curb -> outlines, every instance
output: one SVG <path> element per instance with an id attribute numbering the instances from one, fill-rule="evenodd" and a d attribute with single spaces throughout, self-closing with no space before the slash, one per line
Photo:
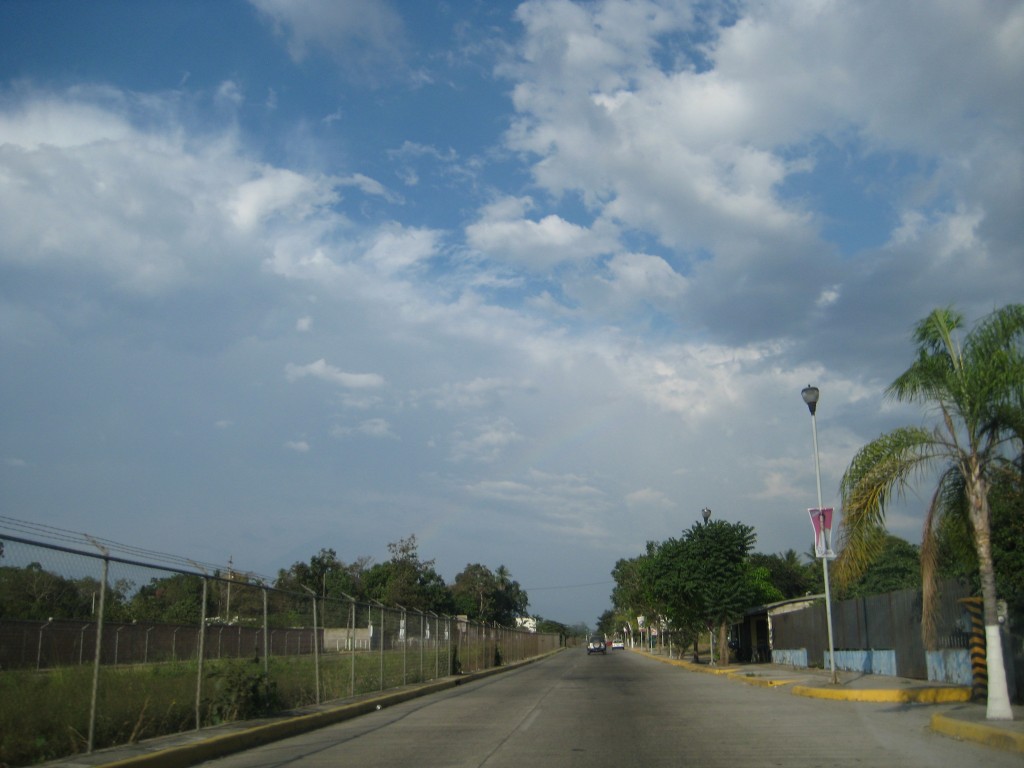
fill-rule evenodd
<path id="1" fill-rule="evenodd" d="M 975 742 L 994 748 L 1006 751 L 1024 753 L 1024 733 L 1011 732 L 982 723 L 972 722 L 956 719 L 940 714 L 933 714 L 930 721 L 930 726 L 933 731 L 959 740 Z"/>
<path id="2" fill-rule="evenodd" d="M 381 708 L 457 686 L 466 680 L 449 678 L 442 682 L 433 683 L 398 693 L 383 695 L 319 712 L 292 717 L 230 733 L 200 739 L 192 743 L 162 749 L 101 764 L 107 768 L 183 768 L 294 736 L 373 712 Z"/>
<path id="3" fill-rule="evenodd" d="M 795 680 L 785 680 L 752 676 L 746 673 L 737 672 L 729 675 L 730 679 L 734 679 L 749 685 L 760 687 L 771 688 L 794 684 Z"/>
<path id="4" fill-rule="evenodd" d="M 948 703 L 962 703 L 970 701 L 971 689 L 961 687 L 905 689 L 834 689 L 799 685 L 792 689 L 792 694 L 821 699 L 883 703 L 920 703 L 925 704 Z"/>
<path id="5" fill-rule="evenodd" d="M 564 650 L 560 648 L 536 657 L 508 665 L 450 677 L 377 695 L 317 711 L 286 716 L 266 723 L 212 736 L 197 733 L 194 741 L 174 746 L 152 745 L 151 750 L 104 762 L 76 764 L 93 768 L 184 768 L 298 735 L 374 712 L 382 708 L 453 688 L 469 682 L 479 680 L 537 662 Z M 48 762 L 52 766 L 71 765 L 75 759 L 71 757 Z M 138 744 L 136 748 L 146 749 L 145 744 Z M 131 745 L 110 748 L 114 751 Z"/>

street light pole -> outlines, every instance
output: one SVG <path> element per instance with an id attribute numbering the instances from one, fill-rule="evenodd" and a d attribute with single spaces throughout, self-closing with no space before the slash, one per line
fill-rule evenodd
<path id="1" fill-rule="evenodd" d="M 819 389 L 809 385 L 801 391 L 802 397 L 810 412 L 811 418 L 817 492 L 818 510 L 822 510 L 822 499 L 819 454 L 816 427 L 816 408 L 819 397 Z M 838 683 L 835 661 L 829 573 L 828 563 L 829 558 L 827 553 L 821 557 L 822 562 L 825 594 L 831 680 L 832 685 Z"/>
<path id="2" fill-rule="evenodd" d="M 709 655 L 710 653 L 709 663 L 711 666 L 715 666 L 714 645 L 714 628 L 710 626 L 708 627 L 709 635 Z M 710 520 L 712 514 L 712 510 L 706 506 L 701 511 L 704 525 L 707 526 Z M 695 651 L 696 649 L 696 642 L 695 644 Z"/>

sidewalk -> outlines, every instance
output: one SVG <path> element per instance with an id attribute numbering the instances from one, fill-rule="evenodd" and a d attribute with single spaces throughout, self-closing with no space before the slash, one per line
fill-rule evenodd
<path id="1" fill-rule="evenodd" d="M 1014 721 L 991 721 L 986 719 L 985 703 L 970 703 L 970 688 L 928 681 L 844 671 L 837 671 L 838 684 L 832 684 L 829 670 L 796 668 L 770 664 L 735 664 L 719 667 L 637 651 L 650 658 L 695 672 L 727 676 L 732 680 L 763 687 L 787 687 L 792 694 L 828 700 L 888 703 L 951 704 L 931 716 L 931 730 L 960 740 L 977 742 L 995 748 L 1024 754 L 1024 706 L 1013 706 Z"/>

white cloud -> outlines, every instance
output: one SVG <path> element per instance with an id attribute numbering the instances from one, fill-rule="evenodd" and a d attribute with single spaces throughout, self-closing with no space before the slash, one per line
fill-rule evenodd
<path id="1" fill-rule="evenodd" d="M 0 249 L 0 261 L 32 268 L 69 269 L 98 278 L 125 294 L 155 295 L 211 280 L 267 254 L 265 236 L 270 226 L 301 224 L 310 231 L 323 231 L 323 221 L 340 221 L 323 208 L 336 200 L 331 181 L 259 164 L 247 159 L 228 134 L 186 139 L 175 121 L 172 99 L 88 92 L 58 96 L 27 93 L 16 109 L 0 112 L 0 223 L 6 234 Z M 157 129 L 134 127 L 134 121 L 158 125 Z M 81 103 L 86 96 L 97 102 Z"/>
<path id="2" fill-rule="evenodd" d="M 496 419 L 467 424 L 454 432 L 451 438 L 450 460 L 457 463 L 463 462 L 492 463 L 498 460 L 509 446 L 521 440 L 523 436 L 518 433 L 512 420 L 506 417 L 501 417 Z"/>
<path id="3" fill-rule="evenodd" d="M 509 393 L 531 388 L 528 383 L 493 377 L 477 377 L 468 381 L 445 384 L 434 389 L 413 393 L 416 400 L 427 400 L 437 408 L 449 411 L 463 411 L 495 406 L 504 400 Z"/>
<path id="4" fill-rule="evenodd" d="M 236 108 L 240 106 L 244 103 L 244 95 L 239 84 L 230 80 L 221 83 L 217 90 L 216 97 L 220 103 Z"/>
<path id="5" fill-rule="evenodd" d="M 331 429 L 331 434 L 336 437 L 346 437 L 354 435 L 360 435 L 375 438 L 399 439 L 393 431 L 391 425 L 386 419 L 380 418 L 365 419 L 356 426 L 337 426 Z"/>
<path id="6" fill-rule="evenodd" d="M 249 232 L 257 225 L 274 216 L 287 215 L 293 220 L 301 221 L 319 208 L 336 200 L 336 196 L 328 184 L 285 169 L 263 168 L 257 178 L 244 182 L 238 186 L 227 207 L 236 226 L 243 231 Z"/>
<path id="7" fill-rule="evenodd" d="M 486 207 L 480 219 L 466 228 L 466 237 L 469 245 L 485 254 L 488 258 L 509 262 L 529 269 L 544 270 L 565 262 L 574 262 L 589 259 L 612 248 L 615 242 L 610 233 L 601 233 L 570 222 L 552 213 L 535 221 L 522 216 L 532 205 L 532 200 L 521 198 L 505 198 Z"/>
<path id="8" fill-rule="evenodd" d="M 520 477 L 483 480 L 466 487 L 466 493 L 490 507 L 496 507 L 514 516 L 518 523 L 536 527 L 550 535 L 570 536 L 574 542 L 605 540 L 608 536 L 607 515 L 611 506 L 604 492 L 586 477 L 573 474 L 557 474 L 532 470 Z"/>
<path id="9" fill-rule="evenodd" d="M 289 450 L 299 453 L 305 453 L 310 451 L 311 447 L 307 441 L 303 440 L 298 440 L 296 441 L 287 441 L 284 443 L 284 447 Z"/>
<path id="10" fill-rule="evenodd" d="M 626 505 L 631 511 L 644 510 L 652 508 L 666 510 L 671 509 L 675 506 L 671 499 L 662 492 L 654 489 L 647 488 L 628 493 L 625 499 Z"/>
<path id="11" fill-rule="evenodd" d="M 349 373 L 329 364 L 322 358 L 305 365 L 289 363 L 285 366 L 285 374 L 287 381 L 292 382 L 308 377 L 315 378 L 347 388 L 355 389 L 374 388 L 383 386 L 385 382 L 384 378 L 378 374 L 368 373 Z"/>
<path id="12" fill-rule="evenodd" d="M 433 230 L 404 228 L 398 225 L 387 225 L 375 233 L 362 258 L 384 273 L 391 273 L 399 271 L 431 257 L 437 253 L 439 233 Z"/>
<path id="13" fill-rule="evenodd" d="M 273 21 L 278 30 L 286 35 L 288 51 L 296 61 L 303 61 L 315 50 L 325 51 L 354 78 L 359 77 L 376 83 L 402 64 L 406 47 L 404 25 L 401 18 L 385 0 L 350 0 L 340 3 L 329 0 L 249 0 L 252 4 Z"/>

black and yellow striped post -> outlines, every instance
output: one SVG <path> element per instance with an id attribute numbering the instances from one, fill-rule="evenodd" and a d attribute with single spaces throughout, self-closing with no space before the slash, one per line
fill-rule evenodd
<path id="1" fill-rule="evenodd" d="M 976 701 L 984 701 L 987 697 L 988 676 L 987 669 L 986 640 L 983 613 L 983 602 L 981 597 L 968 597 L 958 601 L 963 604 L 971 619 L 971 630 L 969 640 L 969 649 L 972 671 L 972 699 Z"/>

